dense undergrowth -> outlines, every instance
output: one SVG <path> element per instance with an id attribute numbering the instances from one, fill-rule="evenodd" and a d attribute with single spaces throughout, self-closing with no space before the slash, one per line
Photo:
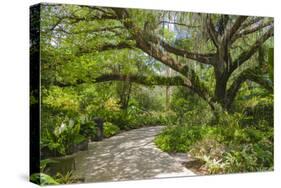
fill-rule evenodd
<path id="1" fill-rule="evenodd" d="M 199 112 L 195 110 L 186 115 L 186 121 L 184 124 L 168 126 L 161 134 L 156 137 L 155 142 L 158 147 L 164 151 L 173 153 L 174 152 L 187 152 L 191 154 L 191 156 L 199 160 L 203 161 L 204 165 L 199 169 L 203 172 L 209 174 L 246 172 L 263 171 L 273 170 L 273 146 L 273 117 L 272 98 L 259 98 L 259 100 L 253 98 L 240 107 L 243 113 L 232 113 L 222 112 L 218 121 L 211 124 L 207 116 L 204 117 L 200 116 L 202 121 L 198 124 L 191 119 Z"/>

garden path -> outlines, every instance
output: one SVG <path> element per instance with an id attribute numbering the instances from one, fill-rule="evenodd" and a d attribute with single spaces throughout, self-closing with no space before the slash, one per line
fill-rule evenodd
<path id="1" fill-rule="evenodd" d="M 131 180 L 144 179 L 169 177 L 192 176 L 196 174 L 187 169 L 177 160 L 167 153 L 163 152 L 154 145 L 153 140 L 157 134 L 159 134 L 164 127 L 162 126 L 154 126 L 152 127 L 145 127 L 124 132 L 112 137 L 99 142 L 93 142 L 89 144 L 89 150 L 80 153 L 76 158 L 76 170 L 74 171 L 74 175 L 84 178 L 84 182 L 114 181 L 117 180 Z"/>

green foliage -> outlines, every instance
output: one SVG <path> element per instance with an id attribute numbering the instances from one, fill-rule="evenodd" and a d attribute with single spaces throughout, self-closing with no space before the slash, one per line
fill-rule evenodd
<path id="1" fill-rule="evenodd" d="M 77 182 L 78 179 L 73 175 L 72 171 L 69 171 L 64 174 L 60 173 L 58 173 L 54 176 L 51 176 L 47 174 L 44 172 L 47 165 L 51 163 L 58 163 L 58 161 L 57 160 L 49 159 L 45 159 L 40 161 L 40 173 L 35 173 L 30 176 L 30 181 L 43 186 L 44 185 L 54 185 L 72 183 Z"/>
<path id="2" fill-rule="evenodd" d="M 213 116 L 212 112 L 209 108 L 208 104 L 197 96 L 185 88 L 178 88 L 173 92 L 171 104 L 171 109 L 176 113 L 177 117 L 175 122 L 173 123 L 176 123 L 180 125 L 184 124 L 193 125 L 201 125 L 209 122 Z M 204 114 L 204 116 L 198 115 L 199 114 Z"/>
<path id="3" fill-rule="evenodd" d="M 96 135 L 97 134 L 96 125 L 94 122 L 95 121 L 91 121 L 83 124 L 81 124 L 80 129 L 79 135 L 80 134 L 85 137 L 87 138 L 91 138 L 93 141 L 93 139 Z"/>
<path id="4" fill-rule="evenodd" d="M 60 184 L 66 184 L 75 183 L 77 182 L 77 178 L 74 176 L 72 171 L 69 171 L 65 174 L 57 173 L 55 177 L 55 180 Z"/>
<path id="5" fill-rule="evenodd" d="M 269 72 L 269 76 L 272 82 L 273 82 L 274 74 L 274 48 L 269 48 L 268 55 Z"/>
<path id="6" fill-rule="evenodd" d="M 238 149 L 234 150 L 231 151 L 226 153 L 223 158 L 223 162 L 225 163 L 225 167 L 222 170 L 227 173 L 238 172 L 246 172 L 263 171 L 272 170 L 273 168 L 273 143 L 267 140 L 262 140 L 256 143 L 248 144 L 244 145 Z"/>
<path id="7" fill-rule="evenodd" d="M 168 152 L 184 152 L 189 151 L 192 144 L 197 141 L 201 139 L 201 132 L 200 134 L 201 128 L 198 126 L 194 126 L 190 127 L 186 126 L 170 126 L 165 129 L 162 133 L 155 138 L 155 144 L 162 150 Z"/>
<path id="8" fill-rule="evenodd" d="M 136 128 L 140 126 L 148 126 L 163 125 L 163 126 L 171 124 L 175 121 L 176 117 L 174 113 L 170 111 L 164 112 L 159 112 L 151 111 L 153 112 L 139 114 L 135 114 L 134 120 L 133 118 L 131 122 L 130 121 L 131 126 L 135 126 Z"/>
<path id="9" fill-rule="evenodd" d="M 190 39 L 186 38 L 182 39 L 180 39 L 176 40 L 175 45 L 177 45 L 177 47 L 184 49 L 190 50 L 188 49 L 190 49 L 192 45 L 192 41 Z"/>
<path id="10" fill-rule="evenodd" d="M 44 172 L 45 169 L 48 164 L 53 163 L 57 163 L 57 161 L 56 160 L 48 159 L 43 159 L 45 160 L 41 160 L 40 163 L 40 171 L 43 172 Z"/>
<path id="11" fill-rule="evenodd" d="M 131 100 L 131 104 L 135 106 L 141 110 L 142 111 L 162 111 L 164 108 L 164 103 L 165 99 L 162 93 L 164 93 L 164 88 L 155 87 L 151 87 L 147 88 L 138 86 L 135 92 L 133 92 L 133 97 L 135 97 Z"/>
<path id="12" fill-rule="evenodd" d="M 63 89 L 56 86 L 53 86 L 48 89 L 44 89 L 42 90 L 43 100 L 43 104 L 51 108 L 58 109 L 70 113 L 76 113 L 79 109 L 79 98 L 73 89 Z"/>
<path id="13" fill-rule="evenodd" d="M 107 137 L 105 138 L 110 137 L 119 133 L 120 131 L 119 127 L 109 122 L 105 122 L 104 125 L 104 136 Z"/>
<path id="14" fill-rule="evenodd" d="M 222 144 L 215 139 L 209 136 L 205 136 L 207 137 L 204 137 L 200 140 L 194 143 L 189 151 L 194 157 L 204 160 L 204 161 L 208 160 L 218 161 L 220 158 L 224 153 L 226 149 L 224 145 L 225 144 Z"/>
<path id="15" fill-rule="evenodd" d="M 237 110 L 242 111 L 242 112 L 244 116 L 244 121 L 243 125 L 248 126 L 265 126 L 265 124 L 268 126 L 273 127 L 273 117 L 274 113 L 273 104 L 273 95 L 270 95 L 266 92 L 260 89 L 256 89 L 251 91 L 247 90 L 242 90 L 239 94 L 238 99 L 236 103 L 236 106 Z M 247 99 L 246 101 L 244 100 Z"/>
<path id="16" fill-rule="evenodd" d="M 215 125 L 204 125 L 198 126 L 194 125 L 176 126 L 167 127 L 161 134 L 156 137 L 155 143 L 161 150 L 169 152 L 190 152 L 192 156 L 205 162 L 205 164 L 201 167 L 211 174 L 241 172 L 258 171 L 271 170 L 273 167 L 273 128 L 259 124 L 255 126 L 245 126 L 245 115 L 237 113 L 234 114 L 222 113 L 219 120 Z"/>
<path id="17" fill-rule="evenodd" d="M 42 138 L 41 148 L 42 147 L 46 147 L 53 151 L 57 152 L 62 155 L 69 154 L 73 153 L 73 147 L 77 144 L 84 142 L 87 138 L 79 134 L 80 130 L 80 125 L 79 123 L 75 124 L 75 123 L 72 119 L 71 121 L 70 119 L 69 124 L 63 123 L 52 132 L 48 131 L 46 132 L 46 136 Z"/>
<path id="18" fill-rule="evenodd" d="M 53 177 L 47 174 L 43 173 L 35 173 L 30 176 L 30 181 L 40 185 L 43 186 L 47 185 L 51 185 L 68 184 L 77 182 L 77 178 L 74 176 L 73 175 L 72 171 L 70 171 L 65 174 L 58 173 Z"/>
<path id="19" fill-rule="evenodd" d="M 120 110 L 119 112 L 115 113 L 112 114 L 112 118 L 108 119 L 111 122 L 117 125 L 120 129 L 127 130 L 131 129 L 138 128 L 145 126 L 165 125 L 172 124 L 176 119 L 177 118 L 175 113 L 171 111 L 164 112 L 154 111 L 151 109 L 148 111 L 141 109 L 139 105 L 138 104 L 134 102 L 130 102 L 128 108 L 124 110 Z"/>
<path id="20" fill-rule="evenodd" d="M 57 185 L 60 183 L 58 182 L 52 177 L 46 174 L 42 173 L 34 173 L 36 174 L 32 174 L 30 177 L 30 181 L 37 184 L 42 185 Z"/>

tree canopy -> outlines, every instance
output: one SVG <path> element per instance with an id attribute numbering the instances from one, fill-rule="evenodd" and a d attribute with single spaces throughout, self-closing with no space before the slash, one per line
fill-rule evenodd
<path id="1" fill-rule="evenodd" d="M 48 5 L 43 7 L 42 16 L 42 40 L 44 44 L 42 53 L 48 53 L 48 60 L 42 59 L 44 69 L 48 70 L 48 74 L 43 81 L 60 86 L 67 86 L 80 84 L 113 81 L 123 81 L 127 80 L 145 85 L 152 85 L 183 86 L 195 93 L 207 102 L 213 110 L 217 104 L 225 109 L 230 110 L 237 93 L 245 81 L 255 82 L 270 92 L 273 93 L 273 80 L 268 77 L 270 71 L 269 52 L 273 45 L 273 19 L 260 17 L 178 12 L 117 8 L 93 7 L 70 5 Z M 166 76 L 161 73 L 161 69 L 166 67 L 172 68 L 173 76 Z M 59 74 L 53 75 L 58 69 L 62 70 Z M 50 61 L 52 57 L 56 58 Z"/>

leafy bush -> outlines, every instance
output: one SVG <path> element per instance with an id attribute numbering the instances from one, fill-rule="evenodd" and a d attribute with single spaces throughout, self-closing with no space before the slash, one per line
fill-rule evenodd
<path id="1" fill-rule="evenodd" d="M 104 125 L 104 135 L 106 138 L 110 137 L 119 133 L 120 131 L 119 127 L 109 122 L 105 122 Z"/>
<path id="2" fill-rule="evenodd" d="M 248 121 L 245 122 L 244 125 L 253 126 L 258 126 L 262 121 L 267 123 L 266 124 L 269 126 L 273 126 L 273 96 L 272 94 L 269 94 L 263 90 L 259 88 L 256 88 L 252 90 L 246 90 L 246 89 L 241 91 L 235 106 L 236 106 L 237 110 L 241 111 L 244 115 L 248 117 Z"/>
<path id="3" fill-rule="evenodd" d="M 172 112 L 168 112 L 170 111 L 166 112 L 155 112 L 145 113 L 137 115 L 133 121 L 130 123 L 132 124 L 139 127 L 142 126 L 148 126 L 163 125 L 165 125 L 163 126 L 172 124 L 175 120 L 176 119 L 176 115 Z"/>
<path id="4" fill-rule="evenodd" d="M 246 172 L 266 170 L 270 170 L 273 165 L 273 147 L 272 143 L 268 142 L 263 142 L 266 140 L 261 140 L 259 143 L 251 144 L 253 143 L 240 145 L 232 143 L 228 145 L 224 143 L 220 143 L 214 139 L 203 139 L 192 146 L 190 152 L 194 157 L 199 159 L 205 161 L 205 163 L 201 168 L 207 170 L 209 174 L 225 173 L 242 172 Z"/>
<path id="5" fill-rule="evenodd" d="M 194 126 L 169 126 L 159 135 L 155 138 L 155 144 L 162 150 L 168 152 L 186 152 L 190 150 L 191 145 L 195 143 L 196 141 L 201 139 L 201 135 L 200 131 L 201 131 L 200 127 Z"/>
<path id="6" fill-rule="evenodd" d="M 57 185 L 60 183 L 58 182 L 52 177 L 46 174 L 42 173 L 35 173 L 30 176 L 30 181 L 37 184 L 42 185 Z"/>
<path id="7" fill-rule="evenodd" d="M 61 155 L 64 155 L 73 153 L 73 148 L 75 144 L 79 144 L 85 141 L 87 139 L 83 135 L 79 134 L 80 130 L 80 124 L 73 121 L 69 121 L 69 124 L 63 123 L 58 127 L 57 126 L 53 132 L 48 131 L 46 132 L 46 136 L 41 139 L 42 143 L 41 142 L 41 147 L 46 147 L 50 150 Z"/>
<path id="8" fill-rule="evenodd" d="M 199 158 L 205 160 L 207 155 L 209 157 L 208 161 L 209 160 L 214 160 L 218 161 L 224 153 L 226 149 L 224 145 L 220 143 L 216 140 L 215 139 L 206 137 L 199 141 L 198 141 L 193 145 L 192 146 L 189 152 L 190 152 L 191 155 L 197 158 Z"/>
<path id="9" fill-rule="evenodd" d="M 58 173 L 54 176 L 51 176 L 47 174 L 43 173 L 35 173 L 30 176 L 30 181 L 43 186 L 46 185 L 51 185 L 68 184 L 78 182 L 78 179 L 74 176 L 73 175 L 72 171 L 70 171 L 65 174 Z"/>
<path id="10" fill-rule="evenodd" d="M 40 185 L 55 185 L 62 184 L 73 183 L 78 182 L 78 178 L 77 178 L 74 176 L 72 171 L 69 171 L 64 174 L 60 173 L 58 173 L 54 176 L 49 175 L 45 173 L 45 169 L 48 164 L 53 163 L 58 163 L 58 161 L 50 159 L 40 160 L 40 173 L 35 173 L 30 176 L 30 181 Z"/>
<path id="11" fill-rule="evenodd" d="M 65 174 L 57 173 L 55 177 L 55 180 L 60 184 L 67 184 L 74 183 L 78 181 L 78 179 L 74 176 L 72 171 L 69 171 Z"/>
<path id="12" fill-rule="evenodd" d="M 169 126 L 159 135 L 155 138 L 155 144 L 164 151 L 169 152 L 190 152 L 192 156 L 205 162 L 205 164 L 201 167 L 210 174 L 254 171 L 269 170 L 273 168 L 273 127 L 258 124 L 257 126 L 244 126 L 243 123 L 244 115 L 238 113 L 232 114 L 225 113 L 220 115 L 220 118 L 216 125 L 204 125 L 198 126 L 194 125 L 190 126 L 187 125 L 183 126 Z"/>
<path id="13" fill-rule="evenodd" d="M 250 144 L 246 144 L 242 146 L 235 150 L 228 152 L 224 155 L 223 160 L 226 165 L 225 164 L 224 172 L 228 173 L 237 172 L 248 172 L 259 171 L 272 170 L 273 168 L 273 143 L 272 143 L 267 140 L 264 139 L 259 142 Z"/>
<path id="14" fill-rule="evenodd" d="M 80 127 L 80 131 L 79 133 L 85 137 L 87 138 L 91 138 L 93 140 L 94 137 L 96 136 L 97 132 L 95 125 L 96 124 L 92 121 L 93 122 L 88 122 L 83 124 L 82 123 Z"/>
<path id="15" fill-rule="evenodd" d="M 212 113 L 208 104 L 203 100 L 202 100 L 196 95 L 185 88 L 180 87 L 175 89 L 172 96 L 171 105 L 171 109 L 175 112 L 177 116 L 174 122 L 172 123 L 176 123 L 179 125 L 200 125 L 200 126 L 207 123 L 211 120 L 213 114 Z M 204 114 L 203 116 L 197 114 Z"/>
<path id="16" fill-rule="evenodd" d="M 135 106 L 131 106 L 126 110 L 121 110 L 117 113 L 115 113 L 114 117 L 109 121 L 116 125 L 121 129 L 124 130 L 128 130 L 138 128 L 145 126 L 166 125 L 173 124 L 176 120 L 176 115 L 175 113 L 171 111 L 163 112 L 154 112 L 156 111 L 149 112 L 145 112 Z"/>
<path id="17" fill-rule="evenodd" d="M 129 115 L 127 111 L 123 110 L 119 112 L 114 114 L 114 116 L 110 119 L 110 123 L 111 122 L 116 125 L 121 129 L 123 130 L 127 130 L 131 128 L 129 126 L 131 123 L 133 118 L 130 114 Z"/>

